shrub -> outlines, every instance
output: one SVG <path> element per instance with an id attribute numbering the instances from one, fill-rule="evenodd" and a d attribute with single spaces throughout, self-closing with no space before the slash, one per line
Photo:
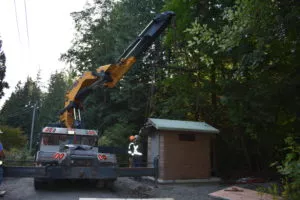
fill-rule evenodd
<path id="1" fill-rule="evenodd" d="M 278 171 L 282 176 L 283 174 L 283 178 L 280 185 L 281 187 L 280 189 L 277 184 L 272 184 L 271 187 L 267 188 L 261 187 L 257 189 L 258 192 L 261 196 L 265 192 L 273 195 L 273 199 L 277 199 L 277 194 L 281 194 L 284 199 L 291 200 L 299 200 L 300 198 L 300 146 L 293 137 L 288 137 L 284 140 L 287 146 L 283 150 L 287 151 L 284 160 L 280 162 L 282 163 L 276 162 L 270 165 L 272 166 L 276 166 Z"/>
<path id="2" fill-rule="evenodd" d="M 287 137 L 285 140 L 287 147 L 284 149 L 288 151 L 285 157 L 285 158 L 280 165 L 277 166 L 278 171 L 283 175 L 284 175 L 283 186 L 283 190 L 282 195 L 285 199 L 298 200 L 300 199 L 300 146 L 293 137 Z"/>
<path id="3" fill-rule="evenodd" d="M 9 150 L 12 148 L 15 148 L 20 149 L 24 148 L 27 142 L 27 137 L 23 135 L 23 132 L 18 128 L 14 128 L 7 126 L 0 126 L 0 130 L 4 133 L 0 134 L 0 140 L 3 145 L 4 149 Z"/>

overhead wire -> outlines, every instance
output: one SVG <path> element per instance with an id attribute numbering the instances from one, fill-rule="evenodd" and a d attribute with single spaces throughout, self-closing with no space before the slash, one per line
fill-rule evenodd
<path id="1" fill-rule="evenodd" d="M 25 19 L 26 23 L 27 38 L 28 42 L 28 47 L 30 47 L 30 42 L 29 31 L 28 24 L 27 9 L 26 0 L 24 0 Z M 21 42 L 20 30 L 19 26 L 18 13 L 17 9 L 16 0 L 14 0 L 15 17 L 16 21 L 18 36 L 20 44 Z M 27 107 L 26 109 L 26 107 L 18 111 L 7 116 L 6 117 L 6 118 L 10 118 L 15 117 L 19 115 L 23 114 L 33 109 L 31 108 L 33 107 Z"/>
<path id="2" fill-rule="evenodd" d="M 30 46 L 29 31 L 28 24 L 27 11 L 26 0 L 24 0 L 24 4 L 25 14 L 26 28 L 27 34 L 28 46 Z"/>
<path id="3" fill-rule="evenodd" d="M 16 22 L 18 34 L 20 44 L 21 43 L 21 39 L 20 34 L 19 25 L 17 11 L 16 4 L 16 0 L 14 0 L 14 6 L 15 10 Z"/>

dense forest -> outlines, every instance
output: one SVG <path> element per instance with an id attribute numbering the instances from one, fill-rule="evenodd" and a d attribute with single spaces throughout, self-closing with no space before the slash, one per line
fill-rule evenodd
<path id="1" fill-rule="evenodd" d="M 84 121 L 87 128 L 98 129 L 103 136 L 101 141 L 102 145 L 126 146 L 129 134 L 136 134 L 148 117 L 183 120 L 204 121 L 220 130 L 216 146 L 217 153 L 218 175 L 225 177 L 238 172 L 259 172 L 264 173 L 276 170 L 273 163 L 281 173 L 296 181 L 291 190 L 300 186 L 300 149 L 299 145 L 300 111 L 300 68 L 299 64 L 300 50 L 300 18 L 300 1 L 294 0 L 173 0 L 123 0 L 119 1 L 107 0 L 97 0 L 87 5 L 83 11 L 71 13 L 75 23 L 76 33 L 72 46 L 60 58 L 70 66 L 65 72 L 57 72 L 51 76 L 47 93 L 42 92 L 39 74 L 35 78 L 29 77 L 25 83 L 19 83 L 11 96 L 5 103 L 0 112 L 1 125 L 21 128 L 25 135 L 29 135 L 31 122 L 32 108 L 36 103 L 39 107 L 34 133 L 36 138 L 41 127 L 58 119 L 57 113 L 63 106 L 65 91 L 76 77 L 86 71 L 94 70 L 101 65 L 113 63 L 129 44 L 156 14 L 170 9 L 176 13 L 176 20 L 166 32 L 135 65 L 113 89 L 98 88 L 85 100 Z"/>

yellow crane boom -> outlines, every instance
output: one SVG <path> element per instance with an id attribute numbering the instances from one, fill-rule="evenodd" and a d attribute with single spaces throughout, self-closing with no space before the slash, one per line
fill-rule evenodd
<path id="1" fill-rule="evenodd" d="M 171 11 L 167 11 L 156 16 L 129 46 L 120 57 L 116 63 L 102 66 L 98 68 L 93 72 L 89 71 L 84 73 L 73 85 L 70 90 L 66 92 L 65 99 L 65 105 L 64 109 L 60 111 L 60 120 L 61 126 L 69 128 L 81 128 L 81 118 L 80 111 L 82 107 L 82 101 L 93 88 L 97 86 L 111 88 L 115 86 L 124 75 L 133 65 L 139 57 L 144 52 L 151 46 L 154 41 L 166 28 L 170 24 L 171 20 L 175 15 L 175 13 Z"/>

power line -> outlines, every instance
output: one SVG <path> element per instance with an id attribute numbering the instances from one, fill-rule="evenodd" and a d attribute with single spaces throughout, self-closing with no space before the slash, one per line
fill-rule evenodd
<path id="1" fill-rule="evenodd" d="M 26 0 L 24 0 L 24 5 L 25 13 L 26 27 L 27 32 L 28 46 L 30 46 L 29 33 L 28 25 L 27 12 Z"/>
<path id="2" fill-rule="evenodd" d="M 21 42 L 20 33 L 18 19 L 17 11 L 16 4 L 16 0 L 14 0 L 15 13 L 16 19 L 17 28 L 19 40 L 20 44 Z"/>

